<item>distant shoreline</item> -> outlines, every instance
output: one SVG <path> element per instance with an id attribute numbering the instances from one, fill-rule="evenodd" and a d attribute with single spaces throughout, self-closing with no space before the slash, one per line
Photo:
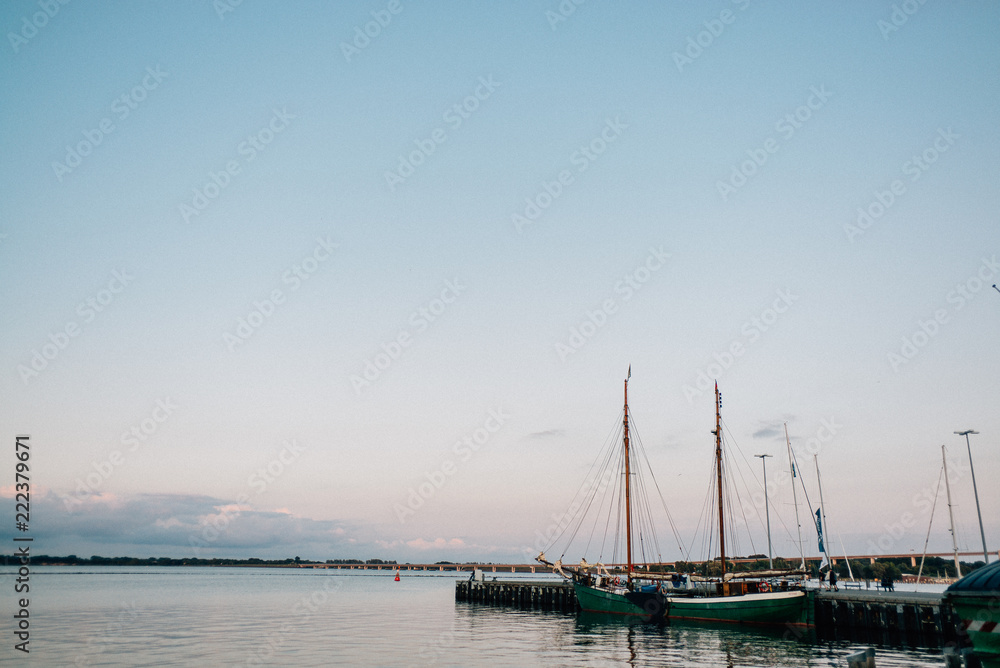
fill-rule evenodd
<path id="1" fill-rule="evenodd" d="M 160 557 L 146 558 L 124 557 L 105 557 L 93 556 L 89 558 L 79 558 L 74 555 L 60 556 L 39 555 L 31 557 L 30 563 L 34 565 L 69 566 L 217 566 L 262 567 L 294 568 L 309 567 L 342 567 L 361 566 L 391 568 L 397 566 L 397 562 L 374 559 L 365 561 L 344 559 L 321 561 L 302 560 L 290 558 L 278 560 L 252 558 L 244 559 L 216 558 L 209 559 L 197 558 L 174 558 Z M 18 566 L 22 563 L 19 556 L 11 555 L 4 555 L 0 558 L 4 566 Z"/>
<path id="2" fill-rule="evenodd" d="M 128 557 L 103 557 L 95 555 L 88 558 L 80 558 L 75 555 L 62 556 L 32 555 L 28 564 L 35 566 L 51 566 L 68 567 L 72 566 L 115 567 L 142 566 L 281 568 L 297 568 L 347 570 L 401 571 L 406 572 L 470 572 L 477 567 L 487 573 L 552 573 L 551 568 L 540 564 L 479 562 L 462 562 L 440 561 L 429 563 L 413 563 L 379 559 L 334 559 L 322 561 L 304 560 L 296 557 L 283 559 L 185 558 L 155 557 L 146 558 Z M 947 584 L 957 579 L 950 573 L 941 578 L 941 572 L 951 563 L 933 556 L 925 567 L 921 582 Z M 899 563 L 900 572 L 893 577 L 900 582 L 916 582 L 916 570 L 903 563 Z M 0 566 L 22 567 L 21 556 L 0 554 Z M 961 562 L 963 575 L 983 566 L 983 562 Z M 680 572 L 695 572 L 686 562 L 678 562 Z M 877 559 L 879 563 L 905 562 L 905 559 Z M 865 575 L 857 570 L 856 580 L 864 581 Z M 848 574 L 841 571 L 841 579 L 848 580 Z M 869 579 L 878 580 L 873 574 Z"/>

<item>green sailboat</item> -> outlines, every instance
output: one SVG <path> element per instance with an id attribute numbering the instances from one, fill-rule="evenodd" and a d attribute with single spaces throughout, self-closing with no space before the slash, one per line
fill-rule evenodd
<path id="1" fill-rule="evenodd" d="M 771 571 L 760 573 L 730 573 L 726 571 L 721 426 L 721 398 L 716 385 L 716 472 L 719 489 L 718 505 L 722 575 L 716 580 L 702 579 L 697 582 L 683 574 L 664 572 L 662 558 L 652 562 L 645 553 L 650 541 L 640 536 L 643 557 L 638 565 L 634 560 L 633 547 L 634 523 L 652 530 L 652 518 L 635 515 L 635 478 L 641 491 L 649 488 L 641 483 L 631 441 L 628 396 L 630 370 L 624 386 L 624 402 L 618 475 L 622 481 L 620 495 L 613 498 L 608 510 L 609 521 L 612 508 L 616 507 L 624 525 L 624 563 L 612 571 L 600 563 L 592 565 L 581 559 L 579 566 L 563 565 L 561 558 L 551 563 L 542 552 L 536 559 L 572 581 L 580 608 L 587 612 L 633 617 L 660 622 L 670 619 L 773 625 L 809 625 L 809 595 L 794 584 L 789 585 L 789 576 L 800 575 L 799 571 Z M 586 499 L 582 506 L 590 508 L 597 494 Z M 639 506 L 648 512 L 648 505 L 640 493 Z M 582 522 L 582 517 L 572 531 L 574 537 Z M 609 453 L 604 462 L 610 462 L 613 456 Z"/>
<path id="2" fill-rule="evenodd" d="M 659 573 L 639 573 L 633 559 L 633 478 L 635 474 L 630 436 L 630 419 L 628 403 L 628 383 L 631 373 L 631 368 L 624 382 L 624 403 L 622 429 L 621 473 L 623 481 L 623 495 L 626 563 L 624 573 L 612 573 L 600 563 L 593 567 L 583 560 L 578 567 L 565 566 L 559 559 L 554 563 L 547 561 L 543 552 L 536 558 L 539 562 L 553 567 L 559 573 L 572 580 L 579 606 L 583 611 L 643 618 L 648 621 L 661 621 L 665 618 L 666 599 L 659 582 L 665 577 Z"/>
<path id="3" fill-rule="evenodd" d="M 721 420 L 721 396 L 716 382 L 715 388 L 716 406 L 715 451 L 718 498 L 718 517 L 721 576 L 717 582 L 710 582 L 700 588 L 701 596 L 670 596 L 667 600 L 667 616 L 672 619 L 771 625 L 809 625 L 809 597 L 804 590 L 788 586 L 787 573 L 727 573 L 725 549 L 725 530 L 722 435 Z M 772 582 L 777 584 L 772 592 Z"/>

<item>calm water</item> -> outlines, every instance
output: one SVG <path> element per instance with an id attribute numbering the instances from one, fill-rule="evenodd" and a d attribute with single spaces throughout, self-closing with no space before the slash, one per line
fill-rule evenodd
<path id="1" fill-rule="evenodd" d="M 366 665 L 389 666 L 608 666 L 845 666 L 844 656 L 862 647 L 845 643 L 820 643 L 782 639 L 782 634 L 677 624 L 662 628 L 553 613 L 516 611 L 454 602 L 454 575 L 403 575 L 402 582 L 394 582 L 390 571 L 378 575 L 303 569 L 111 567 L 107 568 L 39 567 L 32 570 L 30 585 L 31 643 L 29 657 L 13 650 L 10 615 L 14 608 L 12 567 L 0 567 L 0 606 L 4 618 L 0 664 L 35 666 L 153 666 L 176 665 L 249 666 L 260 665 L 293 666 Z M 876 648 L 878 668 L 944 665 L 940 654 L 924 650 Z"/>

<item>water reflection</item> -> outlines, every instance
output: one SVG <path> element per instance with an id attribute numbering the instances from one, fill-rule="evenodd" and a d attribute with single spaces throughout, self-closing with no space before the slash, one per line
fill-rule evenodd
<path id="1" fill-rule="evenodd" d="M 791 634 L 780 628 L 752 627 L 682 621 L 673 621 L 663 624 L 647 624 L 635 619 L 590 613 L 579 613 L 573 629 L 574 641 L 577 646 L 620 646 L 626 648 L 628 665 L 650 665 L 650 661 L 669 663 L 683 659 L 707 665 L 745 666 L 751 665 L 786 666 L 802 666 L 818 648 L 810 641 L 815 637 L 805 633 Z"/>

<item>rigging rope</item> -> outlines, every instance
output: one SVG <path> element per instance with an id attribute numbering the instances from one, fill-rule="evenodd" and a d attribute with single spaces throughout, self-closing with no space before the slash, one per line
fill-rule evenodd
<path id="1" fill-rule="evenodd" d="M 566 520 L 562 520 L 545 550 L 549 550 L 558 543 L 564 546 L 559 559 L 564 558 L 574 544 L 585 540 L 583 556 L 595 549 L 599 552 L 598 561 L 603 561 L 610 550 L 612 564 L 624 561 L 626 556 L 625 533 L 623 529 L 626 511 L 624 467 L 624 450 L 621 446 L 624 425 L 622 409 L 597 458 L 588 471 L 589 478 L 578 490 Z M 656 493 L 682 556 L 689 558 L 690 550 L 686 550 L 651 467 L 648 454 L 633 420 L 629 415 L 630 447 L 631 523 L 633 544 L 636 553 L 632 555 L 634 564 L 663 563 L 662 553 L 653 516 L 653 506 L 649 498 L 651 489 L 646 477 L 651 475 Z M 588 515 L 594 520 L 589 530 L 583 529 Z"/>

